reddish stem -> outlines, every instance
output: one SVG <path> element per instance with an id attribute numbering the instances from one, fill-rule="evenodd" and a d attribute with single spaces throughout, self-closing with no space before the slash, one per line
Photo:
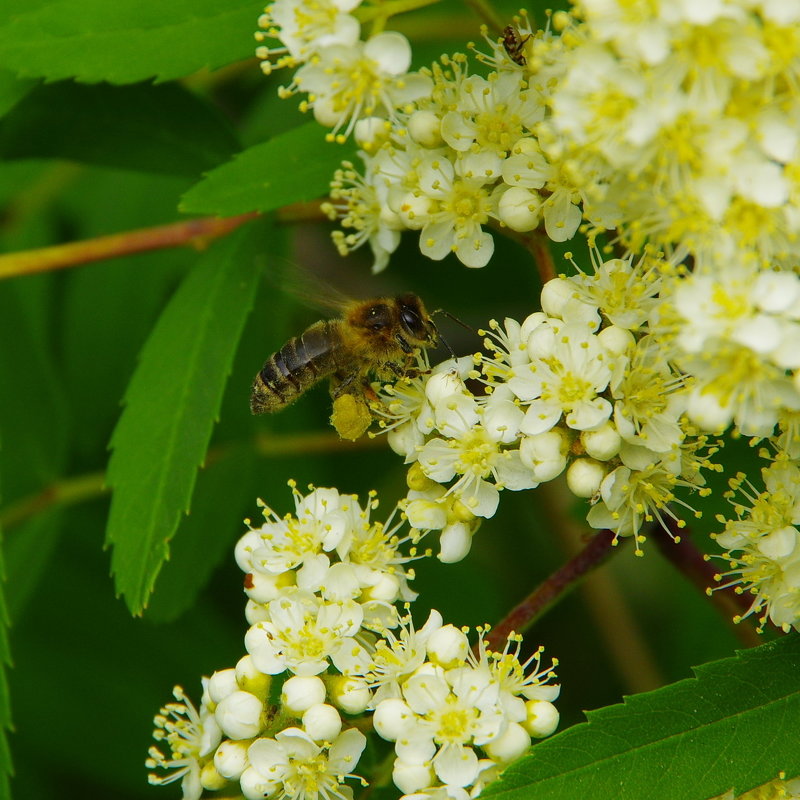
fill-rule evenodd
<path id="1" fill-rule="evenodd" d="M 510 633 L 521 633 L 526 629 L 562 596 L 576 587 L 581 579 L 608 559 L 614 549 L 615 533 L 606 530 L 595 533 L 582 550 L 546 579 L 489 632 L 486 638 L 487 647 L 493 650 L 502 651 Z"/>
<path id="2" fill-rule="evenodd" d="M 257 216 L 257 212 L 226 218 L 203 218 L 103 236 L 90 239 L 10 254 L 0 256 L 0 279 L 21 275 L 56 270 L 116 257 L 188 244 L 198 247 L 205 247 L 210 240 L 224 235 Z"/>

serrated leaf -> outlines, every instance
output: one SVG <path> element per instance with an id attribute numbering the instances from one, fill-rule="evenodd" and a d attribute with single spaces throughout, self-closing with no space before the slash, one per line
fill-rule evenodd
<path id="1" fill-rule="evenodd" d="M 581 797 L 606 800 L 706 800 L 733 788 L 737 795 L 777 777 L 784 770 L 789 778 L 800 774 L 800 747 L 797 739 L 800 716 L 800 636 L 793 635 L 732 657 L 695 668 L 696 677 L 650 692 L 626 698 L 624 703 L 589 712 L 587 721 L 536 745 L 530 755 L 508 768 L 501 778 L 482 793 L 482 798 L 501 797 L 505 800 L 566 800 Z"/>
<path id="2" fill-rule="evenodd" d="M 225 160 L 238 149 L 237 139 L 223 117 L 197 96 L 175 84 L 162 85 L 142 84 L 118 87 L 102 84 L 88 86 L 67 81 L 39 86 L 22 99 L 0 124 L 0 155 L 6 158 L 60 158 L 120 168 L 193 177 Z"/>
<path id="3" fill-rule="evenodd" d="M 169 554 L 168 543 L 178 525 L 182 511 L 187 512 L 198 469 L 204 457 L 241 331 L 252 304 L 262 264 L 263 226 L 249 226 L 218 242 L 203 255 L 164 310 L 145 345 L 125 397 L 126 407 L 112 437 L 113 454 L 109 464 L 108 483 L 114 488 L 107 530 L 107 542 L 113 545 L 112 566 L 117 591 L 123 595 L 132 613 L 141 613 L 162 564 Z"/>
<path id="4" fill-rule="evenodd" d="M 181 77 L 206 67 L 213 69 L 254 55 L 253 35 L 260 6 L 243 0 L 115 0 L 60 0 L 26 10 L 11 17 L 0 29 L 0 64 L 22 77 L 42 77 L 52 81 L 74 77 L 83 82 L 133 83 L 155 77 L 160 81 Z"/>
<path id="5" fill-rule="evenodd" d="M 234 542 L 242 533 L 243 509 L 246 505 L 254 454 L 248 450 L 228 454 L 199 473 L 197 485 L 192 502 L 192 513 L 184 518 L 173 541 L 171 557 L 160 573 L 147 614 L 149 620 L 161 623 L 175 620 L 196 603 L 198 594 L 222 559 L 231 557 Z"/>
<path id="6" fill-rule="evenodd" d="M 337 145 L 325 142 L 325 129 L 315 123 L 310 123 L 275 137 L 269 141 L 246 149 L 231 161 L 214 169 L 184 195 L 179 206 L 180 210 L 187 213 L 233 215 L 255 210 L 267 212 L 291 203 L 314 199 L 327 194 L 334 170 L 341 165 L 342 160 L 354 157 L 354 144 Z"/>

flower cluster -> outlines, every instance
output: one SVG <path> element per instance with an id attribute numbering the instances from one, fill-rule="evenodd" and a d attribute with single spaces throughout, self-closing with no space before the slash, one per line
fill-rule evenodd
<path id="1" fill-rule="evenodd" d="M 758 493 L 742 473 L 732 480 L 728 497 L 734 508 L 735 518 L 730 520 L 720 517 L 725 529 L 715 536 L 717 543 L 728 551 L 721 557 L 729 564 L 729 570 L 717 577 L 722 586 L 734 586 L 753 595 L 752 604 L 744 616 L 759 614 L 762 628 L 767 620 L 786 631 L 793 627 L 800 631 L 800 465 L 785 458 L 778 458 L 761 471 L 765 490 Z"/>
<path id="2" fill-rule="evenodd" d="M 713 467 L 708 458 L 713 451 L 705 435 L 686 415 L 690 392 L 687 377 L 671 363 L 671 340 L 662 341 L 648 326 L 648 320 L 663 314 L 662 277 L 672 266 L 654 257 L 603 260 L 594 250 L 594 273 L 554 279 L 543 287 L 540 310 L 521 321 L 492 322 L 484 343 L 489 354 L 444 362 L 428 372 L 383 388 L 377 413 L 392 446 L 410 464 L 406 513 L 415 527 L 442 531 L 440 560 L 453 561 L 465 557 L 479 521 L 496 513 L 501 489 L 531 489 L 564 473 L 572 493 L 589 501 L 588 523 L 636 539 L 639 554 L 644 522 L 672 518 L 678 528 L 683 526 L 669 506 L 680 487 L 693 491 L 703 485 L 702 469 Z M 470 378 L 477 388 L 467 388 Z"/>
<path id="3" fill-rule="evenodd" d="M 312 110 L 315 118 L 321 125 L 332 129 L 329 138 L 342 141 L 349 136 L 358 120 L 366 117 L 395 118 L 396 110 L 429 93 L 432 84 L 427 76 L 408 72 L 411 61 L 411 46 L 404 36 L 395 32 L 378 33 L 365 41 L 360 40 L 361 27 L 357 17 L 350 13 L 356 10 L 361 0 L 275 0 L 259 19 L 257 56 L 262 59 L 262 70 L 269 75 L 275 67 L 298 67 L 290 85 L 281 89 L 281 95 L 287 98 L 301 91 L 309 96 L 300 104 L 303 110 Z M 264 44 L 267 38 L 280 39 L 280 46 L 271 48 Z"/>
<path id="4" fill-rule="evenodd" d="M 330 215 L 342 217 L 343 230 L 334 239 L 342 254 L 369 241 L 376 271 L 384 267 L 402 229 L 420 230 L 420 250 L 436 260 L 452 251 L 468 267 L 483 267 L 493 255 L 493 241 L 483 228 L 490 222 L 523 233 L 543 226 L 550 239 L 563 242 L 573 236 L 583 218 L 596 231 L 616 229 L 621 242 L 636 253 L 646 241 L 694 258 L 698 264 L 718 265 L 740 249 L 752 254 L 757 263 L 793 267 L 793 244 L 800 229 L 800 186 L 798 169 L 800 102 L 797 77 L 800 72 L 800 11 L 794 3 L 758 3 L 742 0 L 705 4 L 639 4 L 585 0 L 553 16 L 553 30 L 533 31 L 526 16 L 519 22 L 516 48 L 485 37 L 492 51 L 477 58 L 493 69 L 485 76 L 469 74 L 466 56 L 455 53 L 422 73 L 434 86 L 385 123 L 362 113 L 362 122 L 354 127 L 364 165 L 361 174 L 350 163 L 334 177 Z"/>
<path id="5" fill-rule="evenodd" d="M 155 737 L 168 751 L 152 746 L 146 766 L 168 770 L 166 775 L 150 775 L 151 783 L 162 784 L 181 779 L 184 800 L 196 800 L 208 792 L 233 791 L 249 800 L 290 797 L 296 800 L 353 800 L 349 779 L 367 783 L 355 770 L 367 740 L 356 717 L 371 713 L 378 735 L 395 743 L 394 781 L 405 795 L 473 797 L 511 761 L 526 752 L 532 739 L 553 733 L 559 718 L 553 703 L 559 692 L 551 667 L 542 668 L 540 651 L 521 661 L 519 637 L 511 636 L 503 653 L 488 650 L 480 630 L 476 656 L 469 649 L 466 632 L 447 625 L 435 610 L 421 629 L 415 630 L 407 607 L 416 596 L 408 584 L 414 578 L 408 562 L 421 556 L 414 546 L 421 532 L 399 533 L 406 522 L 396 509 L 385 523 L 370 519 L 377 502 L 373 495 L 364 507 L 356 497 L 320 487 L 303 496 L 293 485 L 295 512 L 281 517 L 265 506 L 263 525 L 250 528 L 238 542 L 234 553 L 245 577 L 247 631 L 244 640 L 246 653 L 233 668 L 219 670 L 203 682 L 203 697 L 198 711 L 178 687 L 175 702 L 164 707 L 156 718 Z"/>

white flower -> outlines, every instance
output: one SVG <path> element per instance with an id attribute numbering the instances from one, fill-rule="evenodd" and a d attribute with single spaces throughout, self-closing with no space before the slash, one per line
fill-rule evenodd
<path id="1" fill-rule="evenodd" d="M 148 750 L 149 756 L 146 762 L 148 769 L 158 768 L 172 770 L 168 775 L 149 774 L 148 779 L 151 785 L 164 785 L 180 779 L 184 800 L 199 800 L 203 791 L 200 779 L 202 769 L 211 759 L 222 738 L 222 733 L 205 701 L 198 712 L 181 687 L 177 686 L 172 691 L 177 702 L 167 704 L 154 719 L 156 727 L 153 735 L 156 740 L 165 742 L 170 752 L 170 757 L 166 757 L 158 747 L 153 746 Z"/>
<path id="2" fill-rule="evenodd" d="M 404 229 L 403 220 L 389 207 L 386 181 L 375 171 L 376 163 L 365 153 L 361 153 L 365 164 L 364 176 L 360 175 L 351 162 L 343 162 L 343 168 L 335 172 L 330 191 L 331 202 L 322 204 L 322 209 L 330 219 L 342 218 L 342 230 L 333 232 L 332 238 L 340 254 L 345 255 L 366 243 L 370 246 L 374 259 L 372 271 L 376 273 L 381 271 L 387 266 L 390 256 L 400 244 L 400 231 Z"/>
<path id="3" fill-rule="evenodd" d="M 455 395 L 438 404 L 435 410 L 438 430 L 449 438 L 435 437 L 427 442 L 420 451 L 418 460 L 426 476 L 439 483 L 447 483 L 458 476 L 458 480 L 447 491 L 456 495 L 474 516 L 487 518 L 493 516 L 499 502 L 499 488 L 507 488 L 513 491 L 534 487 L 536 483 L 520 459 L 518 450 L 508 450 L 501 447 L 507 434 L 504 426 L 487 426 L 481 423 L 481 410 L 474 398 L 464 395 Z"/>
<path id="4" fill-rule="evenodd" d="M 258 669 L 270 675 L 279 674 L 287 669 L 296 675 L 316 675 L 324 671 L 340 652 L 356 646 L 353 637 L 359 632 L 364 613 L 360 605 L 353 601 L 317 605 L 304 595 L 285 597 L 272 601 L 268 607 L 270 620 L 257 623 L 249 629 L 245 637 L 245 645 Z"/>
<path id="5" fill-rule="evenodd" d="M 723 582 L 721 587 L 740 586 L 753 596 L 751 606 L 744 616 L 757 613 L 763 626 L 767 620 L 786 631 L 793 627 L 800 630 L 800 465 L 780 458 L 762 471 L 766 490 L 753 497 L 750 493 L 753 487 L 745 486 L 744 474 L 731 481 L 732 492 L 728 495 L 736 512 L 736 518 L 726 522 L 725 530 L 715 537 L 718 544 L 730 551 L 723 556 L 731 568 L 717 578 Z M 743 493 L 745 502 L 741 502 L 734 494 L 738 489 Z"/>
<path id="6" fill-rule="evenodd" d="M 674 373 L 670 366 L 667 355 L 651 337 L 647 336 L 639 340 L 624 371 L 620 371 L 611 382 L 611 394 L 615 398 L 614 421 L 618 434 L 629 443 L 645 447 L 657 453 L 663 453 L 680 444 L 685 436 L 679 421 L 688 404 L 684 377 Z"/>
<path id="7" fill-rule="evenodd" d="M 402 727 L 402 732 L 396 742 L 396 751 L 399 758 L 408 763 L 420 764 L 431 761 L 438 778 L 444 783 L 462 787 L 468 786 L 477 778 L 479 771 L 479 759 L 474 747 L 484 745 L 501 734 L 508 723 L 498 703 L 498 689 L 486 673 L 467 667 L 412 676 L 403 686 L 403 695 L 406 703 L 413 714 Z"/>
<path id="8" fill-rule="evenodd" d="M 404 199 L 399 211 L 416 227 L 421 227 L 420 248 L 423 254 L 434 260 L 440 260 L 453 251 L 461 262 L 469 267 L 483 267 L 488 263 L 494 250 L 493 238 L 481 229 L 496 212 L 491 190 L 499 177 L 493 156 L 484 152 L 459 156 L 453 162 L 445 152 L 425 156 L 418 168 L 419 187 Z"/>
<path id="9" fill-rule="evenodd" d="M 546 234 L 554 241 L 563 242 L 573 237 L 583 217 L 579 205 L 581 198 L 574 171 L 570 171 L 567 159 L 562 163 L 549 158 L 542 149 L 538 140 L 529 137 L 520 139 L 513 147 L 510 156 L 502 163 L 502 175 L 504 183 L 516 190 L 525 189 L 531 192 L 528 200 L 519 192 L 515 193 L 513 205 L 506 199 L 505 215 L 509 224 L 516 229 L 524 218 L 519 207 L 528 203 L 531 222 L 541 213 L 544 218 Z M 543 189 L 548 193 L 546 197 L 537 192 Z"/>
<path id="10" fill-rule="evenodd" d="M 578 430 L 591 430 L 599 427 L 609 419 L 613 406 L 603 397 L 599 396 L 607 387 L 612 375 L 613 358 L 602 346 L 598 338 L 583 324 L 552 320 L 547 324 L 542 324 L 531 333 L 528 343 L 530 364 L 516 371 L 507 383 L 519 399 L 528 407 L 520 430 L 531 435 L 549 431 L 563 416 L 568 427 Z"/>
<path id="11" fill-rule="evenodd" d="M 401 697 L 401 685 L 422 666 L 426 659 L 426 645 L 429 639 L 442 625 L 442 617 L 438 611 L 432 610 L 424 626 L 418 630 L 414 629 L 413 621 L 409 616 L 402 620 L 396 631 L 386 630 L 376 642 L 371 653 L 353 651 L 348 656 L 342 656 L 338 662 L 341 669 L 347 674 L 364 678 L 368 686 L 375 691 L 370 705 L 375 709 L 384 699 Z"/>
<path id="12" fill-rule="evenodd" d="M 638 452 L 635 448 L 631 455 L 632 459 L 642 459 L 637 469 L 624 465 L 616 468 L 605 477 L 600 486 L 600 496 L 587 515 L 587 521 L 593 528 L 608 528 L 620 536 L 634 536 L 636 543 L 636 555 L 642 555 L 640 544 L 645 538 L 639 533 L 644 522 L 658 521 L 666 530 L 665 516 L 675 520 L 678 528 L 684 527 L 685 523 L 677 517 L 667 505 L 675 500 L 674 490 L 678 486 L 697 488 L 691 481 L 681 476 L 681 458 L 671 457 L 653 461 L 650 451 Z"/>
<path id="13" fill-rule="evenodd" d="M 581 272 L 573 276 L 563 278 L 582 301 L 598 308 L 613 325 L 633 331 L 643 326 L 658 303 L 657 296 L 661 289 L 662 279 L 660 272 L 663 263 L 646 253 L 635 262 L 632 254 L 626 258 L 604 260 L 598 250 L 594 247 L 589 250 L 593 272 L 589 275 Z M 561 315 L 565 321 L 573 321 L 571 316 Z"/>
<path id="14" fill-rule="evenodd" d="M 259 19 L 259 27 L 267 32 L 256 32 L 256 41 L 263 42 L 267 36 L 280 38 L 283 48 L 267 48 L 264 44 L 256 50 L 256 55 L 263 60 L 262 71 L 269 75 L 274 67 L 293 66 L 306 60 L 314 53 L 321 49 L 335 44 L 347 46 L 353 45 L 359 39 L 360 27 L 357 19 L 349 13 L 360 4 L 360 0 L 275 0 Z M 268 59 L 278 57 L 274 63 Z"/>
<path id="15" fill-rule="evenodd" d="M 393 116 L 394 110 L 430 92 L 431 82 L 427 76 L 407 72 L 411 59 L 411 49 L 407 39 L 400 33 L 390 31 L 375 35 L 366 42 L 357 41 L 347 45 L 336 44 L 326 47 L 317 53 L 296 72 L 294 85 L 285 91 L 290 94 L 295 87 L 313 97 L 309 105 L 319 123 L 332 129 L 330 136 L 342 140 L 351 133 L 358 119 L 379 115 Z"/>
<path id="16" fill-rule="evenodd" d="M 319 745 L 305 732 L 298 728 L 288 728 L 277 733 L 274 738 L 257 738 L 248 749 L 248 758 L 251 766 L 241 777 L 241 789 L 247 800 L 262 800 L 264 796 L 278 792 L 280 796 L 300 800 L 352 800 L 352 789 L 344 784 L 344 779 L 355 777 L 352 773 L 366 744 L 366 737 L 358 730 L 351 728 L 341 733 L 328 745 Z"/>
<path id="17" fill-rule="evenodd" d="M 494 172 L 499 172 L 501 161 L 519 139 L 531 130 L 544 116 L 544 107 L 539 98 L 533 91 L 528 91 L 526 83 L 519 73 L 507 72 L 502 74 L 492 73 L 486 78 L 475 75 L 464 78 L 457 86 L 458 99 L 451 110 L 444 114 L 441 124 L 441 136 L 455 151 L 494 152 L 496 157 Z"/>
<path id="18" fill-rule="evenodd" d="M 291 482 L 295 505 L 295 515 L 287 515 L 282 518 L 265 505 L 263 513 L 267 521 L 264 525 L 245 534 L 243 547 L 237 547 L 240 565 L 248 572 L 263 572 L 269 575 L 280 575 L 303 564 L 308 559 L 314 558 L 322 552 L 329 552 L 335 548 L 357 523 L 361 510 L 356 497 L 352 495 L 342 495 L 335 489 L 314 489 L 304 497 Z"/>

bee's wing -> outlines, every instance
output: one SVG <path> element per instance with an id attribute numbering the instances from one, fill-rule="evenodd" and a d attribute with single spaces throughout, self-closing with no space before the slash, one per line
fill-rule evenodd
<path id="1" fill-rule="evenodd" d="M 339 313 L 346 307 L 352 304 L 354 298 L 342 291 L 308 268 L 296 263 L 287 261 L 278 273 L 272 272 L 272 276 L 275 280 L 276 286 L 280 291 L 296 299 L 304 306 L 326 312 L 329 317 L 331 311 Z"/>

